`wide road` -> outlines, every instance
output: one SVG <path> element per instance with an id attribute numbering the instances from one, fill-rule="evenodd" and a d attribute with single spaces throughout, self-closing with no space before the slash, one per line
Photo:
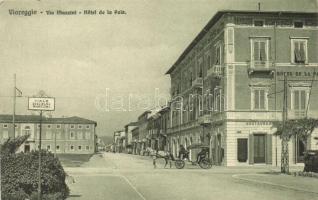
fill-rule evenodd
<path id="1" fill-rule="evenodd" d="M 75 168 L 66 168 L 67 173 L 74 178 L 75 183 L 69 180 L 69 186 L 71 190 L 71 194 L 69 200 L 158 200 L 197 200 L 222 199 L 233 200 L 242 199 L 246 200 L 253 199 L 263 200 L 272 199 L 278 200 L 307 199 L 318 199 L 318 179 L 314 178 L 300 177 L 296 177 L 285 175 L 277 175 L 273 174 L 273 168 L 264 166 L 244 167 L 214 167 L 209 170 L 203 170 L 196 166 L 186 165 L 186 168 L 181 170 L 173 168 L 171 169 L 164 169 L 162 160 L 158 162 L 158 167 L 154 170 L 151 158 L 136 155 L 122 154 L 105 153 L 94 155 L 90 161 L 81 167 Z"/>

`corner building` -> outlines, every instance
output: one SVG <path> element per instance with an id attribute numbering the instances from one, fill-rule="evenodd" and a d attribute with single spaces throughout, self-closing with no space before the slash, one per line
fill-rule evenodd
<path id="1" fill-rule="evenodd" d="M 210 155 L 216 164 L 228 166 L 251 165 L 257 164 L 280 165 L 281 153 L 281 141 L 279 137 L 274 135 L 275 130 L 273 122 L 282 120 L 284 79 L 287 81 L 288 119 L 292 119 L 308 117 L 318 118 L 318 72 L 318 19 L 318 13 L 291 12 L 243 11 L 218 11 L 184 51 L 175 63 L 167 72 L 171 78 L 171 97 L 170 122 L 168 130 L 168 145 L 173 154 L 177 155 L 180 144 L 187 146 L 198 143 L 210 145 Z M 291 165 L 302 163 L 305 148 L 300 139 L 293 137 L 289 145 L 289 160 Z M 318 136 L 317 128 L 308 140 L 308 149 L 318 149 L 316 142 L 313 138 Z M 195 150 L 190 150 L 191 159 L 195 159 L 196 154 Z"/>

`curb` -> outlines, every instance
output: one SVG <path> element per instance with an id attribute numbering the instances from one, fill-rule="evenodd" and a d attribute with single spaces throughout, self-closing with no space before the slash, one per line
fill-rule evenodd
<path id="1" fill-rule="evenodd" d="M 301 189 L 285 185 L 277 184 L 272 182 L 264 181 L 260 181 L 252 179 L 245 178 L 239 177 L 242 175 L 248 175 L 261 176 L 265 176 L 267 175 L 253 174 L 236 174 L 232 175 L 232 178 L 239 180 L 243 180 L 244 181 L 257 183 L 267 185 L 278 187 L 295 191 L 302 192 L 310 193 L 314 194 L 318 194 L 318 192 L 311 191 L 309 190 Z"/>

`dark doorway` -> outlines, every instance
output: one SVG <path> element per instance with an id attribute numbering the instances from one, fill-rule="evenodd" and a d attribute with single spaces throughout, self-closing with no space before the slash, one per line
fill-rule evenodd
<path id="1" fill-rule="evenodd" d="M 25 153 L 29 153 L 30 151 L 30 145 L 25 145 L 24 147 L 24 151 Z"/>
<path id="2" fill-rule="evenodd" d="M 248 142 L 247 138 L 241 138 L 237 139 L 237 158 L 239 162 L 246 162 L 248 158 Z"/>
<path id="3" fill-rule="evenodd" d="M 297 138 L 296 141 L 296 147 L 297 163 L 301 163 L 304 162 L 304 151 L 306 150 L 305 147 L 305 146 L 301 140 Z"/>
<path id="4" fill-rule="evenodd" d="M 257 134 L 255 135 L 254 136 L 254 163 L 265 163 L 265 135 L 263 134 L 261 135 Z"/>

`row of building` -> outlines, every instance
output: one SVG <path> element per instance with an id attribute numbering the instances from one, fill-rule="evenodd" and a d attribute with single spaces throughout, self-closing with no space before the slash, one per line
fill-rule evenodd
<path id="1" fill-rule="evenodd" d="M 127 146 L 133 154 L 143 154 L 147 147 L 161 150 L 165 149 L 177 156 L 181 143 L 185 148 L 193 144 L 206 144 L 210 146 L 210 156 L 216 164 L 228 166 L 251 165 L 257 164 L 280 165 L 281 159 L 281 140 L 279 136 L 274 135 L 275 131 L 274 123 L 282 120 L 284 96 L 287 100 L 287 119 L 294 119 L 307 117 L 318 118 L 318 89 L 317 85 L 318 69 L 318 13 L 277 11 L 240 11 L 226 10 L 217 12 L 188 46 L 177 60 L 167 72 L 171 79 L 171 101 L 167 106 L 156 112 L 147 111 L 140 115 L 137 122 L 126 125 L 125 130 L 114 134 L 115 143 L 122 147 L 121 152 Z M 313 138 L 318 136 L 318 130 L 314 130 L 312 136 L 307 140 L 307 148 L 299 138 L 293 137 L 289 144 L 289 161 L 291 165 L 302 163 L 305 149 L 318 149 L 317 142 Z M 192 160 L 196 155 L 195 150 L 190 150 Z"/>
<path id="2" fill-rule="evenodd" d="M 97 123 L 94 121 L 74 116 L 75 117 L 64 117 L 60 118 L 44 117 L 40 121 L 40 116 L 32 115 L 15 115 L 15 128 L 13 128 L 13 115 L 0 115 L 0 144 L 2 144 L 10 138 L 16 138 L 25 135 L 29 135 L 29 136 L 26 142 L 20 146 L 19 152 L 28 152 L 38 149 L 40 134 L 40 126 L 41 128 L 41 148 L 59 154 L 92 154 L 97 151 L 97 142 L 96 129 Z"/>

